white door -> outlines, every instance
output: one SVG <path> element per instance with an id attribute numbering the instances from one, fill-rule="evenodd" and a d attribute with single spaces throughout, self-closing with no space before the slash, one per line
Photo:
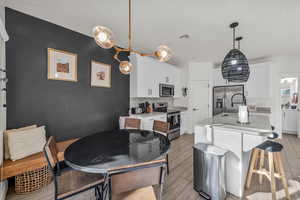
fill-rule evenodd
<path id="1" fill-rule="evenodd" d="M 209 86 L 208 81 L 192 81 L 191 84 L 191 103 L 192 129 L 194 128 L 195 124 L 196 124 L 202 120 L 209 117 Z"/>

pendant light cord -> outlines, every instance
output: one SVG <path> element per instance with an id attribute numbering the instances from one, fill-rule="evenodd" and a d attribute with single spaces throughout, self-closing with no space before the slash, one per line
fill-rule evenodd
<path id="1" fill-rule="evenodd" d="M 129 52 L 130 52 L 132 47 L 131 46 L 131 38 L 132 40 L 131 35 L 131 30 L 132 32 L 131 27 L 131 0 L 129 0 L 129 32 L 128 36 L 129 40 Z"/>
<path id="2" fill-rule="evenodd" d="M 235 49 L 235 26 L 233 29 L 233 49 Z"/>

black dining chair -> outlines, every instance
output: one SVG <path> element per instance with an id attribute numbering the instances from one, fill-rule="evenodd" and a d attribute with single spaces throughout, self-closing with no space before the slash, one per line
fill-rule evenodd
<path id="1" fill-rule="evenodd" d="M 103 176 L 99 175 L 100 174 L 86 173 L 82 172 L 68 168 L 61 170 L 60 168 L 59 161 L 57 155 L 58 152 L 55 140 L 53 136 L 51 136 L 44 147 L 44 153 L 49 166 L 51 171 L 53 175 L 54 183 L 55 196 L 54 197 L 55 200 L 60 200 L 65 199 L 83 192 L 91 189 L 95 189 L 95 195 L 100 198 L 101 194 L 99 188 L 99 186 L 104 182 Z"/>
<path id="2" fill-rule="evenodd" d="M 139 164 L 135 166 L 127 166 L 126 168 L 122 168 L 123 172 L 111 175 L 111 188 L 112 200 L 157 200 L 153 187 L 154 185 L 159 185 L 159 200 L 162 200 L 162 195 L 165 175 L 166 161 L 165 159 L 159 159 L 161 160 L 156 160 L 149 162 Z"/>
<path id="3" fill-rule="evenodd" d="M 154 119 L 153 126 L 153 131 L 154 131 L 163 135 L 167 137 L 168 137 L 169 128 L 169 124 L 170 123 L 161 121 L 155 120 Z M 167 168 L 167 174 L 169 174 L 169 156 L 170 155 L 166 154 Z"/>

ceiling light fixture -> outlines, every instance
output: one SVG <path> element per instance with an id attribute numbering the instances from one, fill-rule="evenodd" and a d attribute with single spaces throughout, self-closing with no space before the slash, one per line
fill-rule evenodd
<path id="1" fill-rule="evenodd" d="M 235 29 L 238 25 L 238 22 L 233 22 L 235 23 L 230 24 L 230 28 L 234 29 L 233 30 L 233 47 L 225 57 L 222 64 L 222 75 L 224 79 L 228 80 L 228 82 L 247 82 L 250 72 L 249 68 L 248 61 L 245 55 L 241 52 L 240 47 L 240 42 L 243 38 L 241 37 L 235 38 Z M 235 48 L 235 41 L 238 41 L 238 49 Z"/>
<path id="2" fill-rule="evenodd" d="M 114 60 L 115 59 L 120 63 L 119 66 L 119 70 L 124 74 L 128 74 L 130 73 L 132 68 L 132 64 L 128 61 L 121 61 L 118 56 L 120 52 L 136 53 L 142 56 L 151 56 L 157 58 L 159 61 L 164 62 L 169 61 L 172 56 L 172 51 L 168 46 L 164 45 L 160 45 L 156 50 L 154 53 L 147 54 L 145 53 L 141 53 L 132 49 L 132 44 L 131 11 L 131 0 L 129 0 L 129 21 L 128 45 L 128 48 L 121 48 L 116 46 L 114 41 L 113 38 L 113 34 L 111 30 L 109 28 L 101 26 L 97 26 L 93 28 L 93 34 L 95 42 L 101 47 L 107 49 L 114 47 L 112 48 L 114 48 L 116 52 L 114 56 Z"/>
<path id="3" fill-rule="evenodd" d="M 184 35 L 180 35 L 179 38 L 180 39 L 184 40 L 185 39 L 189 39 L 191 37 L 187 34 L 182 34 Z"/>

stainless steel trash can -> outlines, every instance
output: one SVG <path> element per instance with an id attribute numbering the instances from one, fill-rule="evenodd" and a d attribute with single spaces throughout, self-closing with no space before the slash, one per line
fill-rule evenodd
<path id="1" fill-rule="evenodd" d="M 218 200 L 223 200 L 226 198 L 225 173 L 225 165 L 226 155 L 225 157 L 227 151 L 212 145 L 199 143 L 194 145 L 193 149 L 194 169 L 194 189 L 199 192 L 201 196 L 207 199 Z"/>

